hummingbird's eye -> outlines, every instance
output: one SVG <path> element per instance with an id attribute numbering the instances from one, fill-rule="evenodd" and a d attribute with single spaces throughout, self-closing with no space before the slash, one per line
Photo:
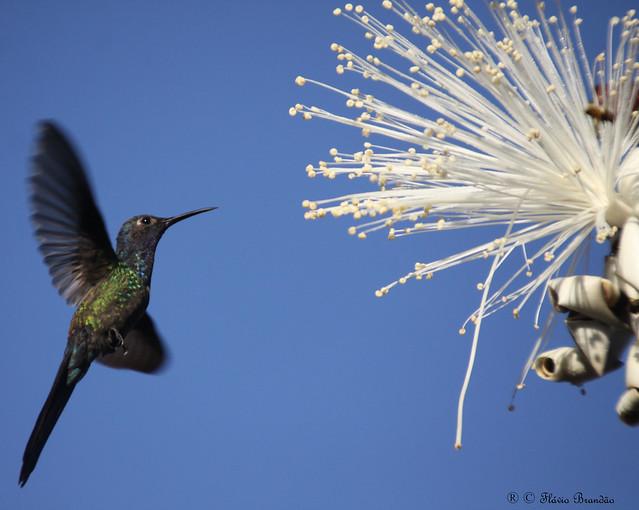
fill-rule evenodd
<path id="1" fill-rule="evenodd" d="M 145 217 L 140 218 L 139 223 L 145 225 L 149 225 L 151 222 L 151 218 L 147 216 L 143 216 Z"/>

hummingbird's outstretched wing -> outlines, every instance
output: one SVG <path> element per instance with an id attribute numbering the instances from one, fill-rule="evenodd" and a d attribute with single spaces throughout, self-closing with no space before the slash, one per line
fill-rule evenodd
<path id="1" fill-rule="evenodd" d="M 41 122 L 30 177 L 31 189 L 32 220 L 40 249 L 48 266 L 54 285 L 69 304 L 77 304 L 89 289 L 103 277 L 117 260 L 107 233 L 103 219 L 97 207 L 87 178 L 82 165 L 72 146 L 60 129 L 50 121 Z"/>
<path id="2" fill-rule="evenodd" d="M 96 361 L 113 368 L 120 368 L 129 369 L 146 373 L 154 373 L 161 369 L 165 363 L 168 357 L 166 349 L 163 342 L 158 334 L 154 324 L 149 315 L 145 312 L 124 339 L 127 351 L 125 356 L 122 350 L 96 358 Z"/>

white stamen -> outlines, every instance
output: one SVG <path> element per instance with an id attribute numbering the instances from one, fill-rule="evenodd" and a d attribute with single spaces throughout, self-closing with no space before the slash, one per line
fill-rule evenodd
<path id="1" fill-rule="evenodd" d="M 591 67 L 584 50 L 576 8 L 570 8 L 571 24 L 561 15 L 547 17 L 542 3 L 538 3 L 538 20 L 520 14 L 515 0 L 491 4 L 498 31 L 492 34 L 463 0 L 450 0 L 452 17 L 434 4 L 426 4 L 427 16 L 420 16 L 403 1 L 383 1 L 382 6 L 409 25 L 408 29 L 376 19 L 371 13 L 352 6 L 338 12 L 363 27 L 376 53 L 363 57 L 335 43 L 330 47 L 339 54 L 338 74 L 358 74 L 372 87 L 378 81 L 408 96 L 433 115 L 427 117 L 393 105 L 361 88 L 348 91 L 298 76 L 297 85 L 315 84 L 342 96 L 350 108 L 344 116 L 315 107 L 293 107 L 289 113 L 304 118 L 320 118 L 355 127 L 366 137 L 378 135 L 353 154 L 334 151 L 333 161 L 310 167 L 312 172 L 329 177 L 365 178 L 380 189 L 312 202 L 304 214 L 309 218 L 350 215 L 362 222 L 348 232 L 362 239 L 374 231 L 387 229 L 389 239 L 444 230 L 508 225 L 508 233 L 502 239 L 490 239 L 438 260 L 416 264 L 414 270 L 375 292 L 380 297 L 411 279 L 427 279 L 437 272 L 474 260 L 493 257 L 479 307 L 470 314 L 461 330 L 471 321 L 475 326 L 468 380 L 482 320 L 505 307 L 512 307 L 517 316 L 536 292 L 534 321 L 537 326 L 548 281 L 573 262 L 591 237 L 602 242 L 613 237 L 629 215 L 638 214 L 639 195 L 639 115 L 632 112 L 639 89 L 639 25 L 632 12 L 609 22 L 607 50 L 596 57 Z M 522 249 L 524 259 L 496 290 L 490 290 L 492 279 L 503 272 L 504 261 Z M 598 119 L 585 112 L 590 104 L 607 113 L 607 119 Z M 461 445 L 461 420 L 466 382 L 460 396 L 458 441 Z M 406 60 L 394 68 L 388 52 Z M 374 144 L 384 136 L 388 141 L 383 146 Z"/>

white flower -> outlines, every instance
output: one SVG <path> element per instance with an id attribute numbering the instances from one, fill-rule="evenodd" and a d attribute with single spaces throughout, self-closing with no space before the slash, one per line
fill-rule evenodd
<path id="1" fill-rule="evenodd" d="M 414 270 L 375 292 L 380 297 L 405 280 L 427 278 L 439 271 L 477 259 L 492 258 L 492 264 L 482 288 L 483 298 L 459 332 L 472 322 L 475 329 L 468 370 L 460 396 L 456 446 L 460 448 L 463 402 L 473 365 L 482 319 L 509 305 L 515 315 L 536 295 L 536 327 L 549 280 L 578 257 L 593 237 L 600 243 L 612 237 L 634 211 L 639 195 L 639 134 L 637 113 L 639 26 L 634 11 L 610 20 L 607 49 L 590 64 L 583 47 L 577 8 L 572 6 L 568 20 L 561 12 L 547 16 L 543 2 L 538 3 L 537 20 L 521 13 L 515 1 L 492 2 L 494 32 L 461 0 L 451 0 L 446 8 L 427 3 L 426 12 L 420 15 L 404 2 L 384 0 L 382 6 L 398 15 L 402 28 L 383 23 L 359 5 L 335 9 L 334 14 L 345 16 L 363 28 L 376 53 L 362 57 L 335 42 L 331 47 L 338 54 L 337 74 L 355 73 L 372 83 L 380 98 L 360 89 L 346 91 L 300 76 L 295 83 L 319 85 L 342 95 L 355 116 L 341 116 L 314 106 L 295 105 L 289 112 L 307 119 L 324 118 L 361 129 L 363 136 L 381 135 L 389 140 L 388 144 L 366 143 L 361 151 L 349 154 L 331 148 L 332 161 L 306 167 L 308 175 L 364 177 L 377 185 L 379 189 L 326 200 L 304 201 L 307 219 L 347 215 L 363 221 L 348 230 L 362 239 L 375 230 L 387 229 L 389 238 L 443 230 L 502 225 L 505 234 L 442 259 L 416 264 Z M 384 84 L 408 95 L 416 106 L 410 111 L 383 101 Z M 490 284 L 507 258 L 519 259 L 519 268 L 494 290 Z"/>

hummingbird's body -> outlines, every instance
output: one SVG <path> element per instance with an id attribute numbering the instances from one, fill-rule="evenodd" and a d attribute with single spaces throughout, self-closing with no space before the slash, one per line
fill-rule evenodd
<path id="1" fill-rule="evenodd" d="M 67 345 L 52 387 L 40 413 L 25 449 L 19 483 L 24 485 L 33 469 L 47 440 L 76 385 L 85 376 L 93 360 L 117 368 L 126 368 L 148 373 L 156 372 L 165 362 L 165 348 L 146 309 L 149 302 L 151 278 L 156 247 L 165 230 L 179 221 L 214 208 L 206 208 L 169 218 L 160 218 L 148 215 L 136 216 L 126 221 L 118 234 L 116 252 L 112 247 L 81 164 L 68 141 L 55 125 L 47 122 L 42 124 L 31 177 L 33 214 L 36 236 L 55 285 L 68 302 L 77 306 L 69 327 Z"/>
<path id="2" fill-rule="evenodd" d="M 79 336 L 87 335 L 88 343 L 86 347 L 86 360 L 81 360 L 91 363 L 96 357 L 114 352 L 115 348 L 122 345 L 118 341 L 117 332 L 122 339 L 127 335 L 133 324 L 135 324 L 144 312 L 149 302 L 149 284 L 141 279 L 135 271 L 124 263 L 117 263 L 103 279 L 90 289 L 80 303 L 71 321 L 68 335 L 70 347 L 74 346 Z M 81 331 L 85 332 L 79 335 Z"/>

